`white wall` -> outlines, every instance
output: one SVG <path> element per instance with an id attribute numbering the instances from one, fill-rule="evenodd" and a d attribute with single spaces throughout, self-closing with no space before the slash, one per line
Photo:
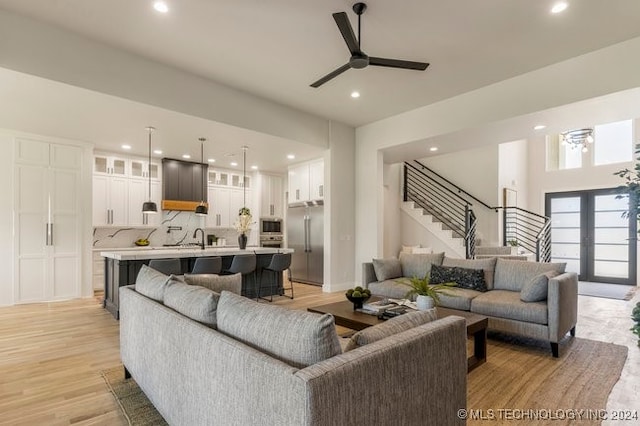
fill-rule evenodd
<path id="1" fill-rule="evenodd" d="M 325 219 L 324 280 L 323 291 L 328 292 L 343 290 L 353 287 L 355 282 L 354 270 L 355 216 L 354 194 L 355 190 L 355 172 L 353 166 L 355 159 L 355 132 L 353 128 L 336 122 L 330 122 L 329 144 L 330 148 L 325 155 Z"/>
<path id="2" fill-rule="evenodd" d="M 499 159 L 498 164 L 499 168 L 498 173 L 498 205 L 504 206 L 504 189 L 507 188 L 516 192 L 516 206 L 524 209 L 528 209 L 528 195 L 529 191 L 528 168 L 528 144 L 526 139 L 512 142 L 503 143 L 498 146 Z M 498 215 L 499 245 L 502 245 L 503 238 L 502 231 L 503 216 L 501 210 Z"/>
<path id="3" fill-rule="evenodd" d="M 640 54 L 640 37 L 630 40 L 466 93 L 449 99 L 356 128 L 356 279 L 360 281 L 361 263 L 382 254 L 384 235 L 382 224 L 384 220 L 381 191 L 382 165 L 382 151 L 386 148 L 402 146 L 424 145 L 424 141 L 429 138 L 504 120 L 631 88 L 640 87 Z M 476 142 L 470 139 L 461 142 L 455 149 L 462 150 L 471 148 Z"/>
<path id="4" fill-rule="evenodd" d="M 0 269 L 2 271 L 2 278 L 0 281 L 0 306 L 11 305 L 14 299 L 14 276 L 13 223 L 14 193 L 13 189 L 14 173 L 13 163 L 14 153 L 13 136 L 4 132 L 0 132 L 0 145 L 3 155 L 0 155 L 0 182 L 2 182 L 2 188 L 0 191 Z"/>
<path id="5" fill-rule="evenodd" d="M 397 163 L 395 164 L 384 164 L 383 175 L 384 222 L 384 247 L 382 255 L 386 258 L 391 257 L 397 257 L 402 245 L 414 245 L 419 244 L 408 241 L 404 233 L 403 220 L 405 216 L 400 208 L 403 201 L 402 186 L 402 164 Z"/>

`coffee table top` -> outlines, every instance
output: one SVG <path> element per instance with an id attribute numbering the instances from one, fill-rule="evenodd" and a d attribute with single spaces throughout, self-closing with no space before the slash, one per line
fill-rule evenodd
<path id="1" fill-rule="evenodd" d="M 334 316 L 336 324 L 348 328 L 355 330 L 359 330 L 385 322 L 376 316 L 354 311 L 352 302 L 346 300 L 342 301 L 308 308 L 308 311 L 324 314 L 328 313 Z M 464 317 L 467 323 L 467 331 L 471 333 L 478 327 L 487 327 L 486 323 L 488 322 L 487 317 L 469 312 L 439 307 L 436 310 L 438 318 L 442 318 L 454 315 Z M 376 297 L 370 300 L 375 301 Z"/>

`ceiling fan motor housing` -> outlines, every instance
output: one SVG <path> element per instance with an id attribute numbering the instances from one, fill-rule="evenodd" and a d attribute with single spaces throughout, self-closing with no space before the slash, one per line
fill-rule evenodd
<path id="1" fill-rule="evenodd" d="M 357 69 L 361 69 L 367 67 L 369 64 L 369 57 L 365 54 L 362 52 L 352 55 L 349 61 L 351 68 Z"/>

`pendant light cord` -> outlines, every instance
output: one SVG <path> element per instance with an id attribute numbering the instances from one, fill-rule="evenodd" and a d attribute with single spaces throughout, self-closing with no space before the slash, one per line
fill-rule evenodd
<path id="1" fill-rule="evenodd" d="M 151 166 L 151 151 L 152 147 L 151 134 L 153 130 L 150 126 L 148 129 L 149 133 L 148 138 L 149 149 L 148 150 L 148 171 L 147 169 L 148 175 L 148 191 L 149 201 L 151 201 L 151 172 L 150 174 Z"/>
<path id="2" fill-rule="evenodd" d="M 246 208 L 246 152 L 247 148 L 245 145 L 243 148 L 243 207 Z"/>

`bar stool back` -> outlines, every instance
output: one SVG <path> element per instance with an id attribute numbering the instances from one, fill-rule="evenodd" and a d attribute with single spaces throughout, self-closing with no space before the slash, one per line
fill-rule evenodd
<path id="1" fill-rule="evenodd" d="M 196 258 L 194 266 L 191 272 L 193 274 L 220 274 L 222 267 L 222 258 L 218 256 L 216 257 L 202 257 Z"/>
<path id="2" fill-rule="evenodd" d="M 182 275 L 181 264 L 180 259 L 176 258 L 174 259 L 154 259 L 149 261 L 149 267 L 167 275 Z"/>

